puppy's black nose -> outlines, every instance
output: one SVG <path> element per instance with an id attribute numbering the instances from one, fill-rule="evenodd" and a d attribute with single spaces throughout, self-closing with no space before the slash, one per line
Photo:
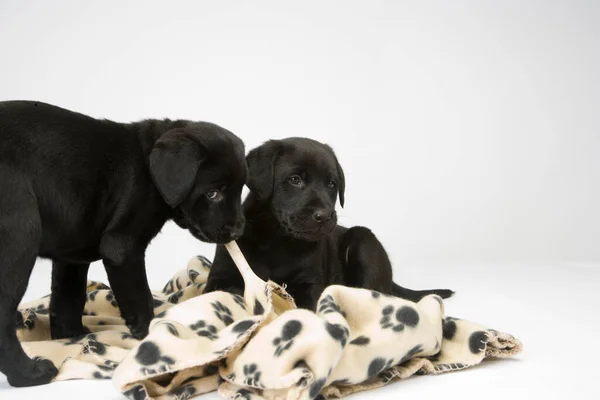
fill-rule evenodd
<path id="1" fill-rule="evenodd" d="M 320 210 L 316 210 L 313 214 L 313 219 L 319 223 L 324 223 L 328 221 L 332 218 L 333 212 L 334 211 L 330 211 L 323 209 L 318 209 Z"/>
<path id="2" fill-rule="evenodd" d="M 242 236 L 244 232 L 245 224 L 245 219 L 238 220 L 235 224 L 227 225 L 226 228 L 229 232 L 229 235 L 231 240 L 235 240 Z"/>

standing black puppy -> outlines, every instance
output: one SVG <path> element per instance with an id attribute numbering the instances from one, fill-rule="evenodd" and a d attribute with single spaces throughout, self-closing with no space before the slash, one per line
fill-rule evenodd
<path id="1" fill-rule="evenodd" d="M 85 332 L 81 319 L 86 296 L 86 280 L 89 263 L 102 259 L 123 318 L 134 336 L 140 338 L 146 335 L 153 313 L 152 298 L 146 276 L 144 258 L 146 247 L 168 219 L 172 219 L 202 241 L 222 243 L 235 239 L 243 233 L 244 219 L 241 207 L 241 193 L 247 174 L 243 142 L 229 131 L 210 123 L 179 120 L 150 120 L 126 124 L 96 119 L 40 102 L 13 101 L 0 103 L 0 368 L 12 386 L 30 386 L 49 382 L 58 372 L 49 360 L 33 360 L 27 357 L 16 337 L 15 318 L 17 307 L 23 296 L 37 256 L 53 260 L 50 318 L 53 339 L 74 336 Z"/>
<path id="2" fill-rule="evenodd" d="M 415 301 L 429 294 L 437 294 L 444 298 L 450 297 L 453 293 L 450 289 L 415 291 L 401 287 L 393 282 L 390 261 L 381 243 L 369 229 L 362 227 L 345 228 L 337 225 L 335 206 L 338 194 L 343 208 L 345 183 L 344 173 L 332 149 L 328 146 L 308 138 L 289 138 L 282 140 L 272 140 L 253 150 L 246 156 L 249 172 L 248 185 L 250 192 L 243 205 L 247 223 L 244 234 L 237 242 L 253 270 L 264 280 L 270 279 L 280 284 L 284 283 L 299 307 L 315 310 L 317 300 L 326 286 L 337 284 L 370 289 Z M 218 246 L 205 291 L 222 290 L 242 294 L 244 286 L 241 276 L 224 246 Z"/>

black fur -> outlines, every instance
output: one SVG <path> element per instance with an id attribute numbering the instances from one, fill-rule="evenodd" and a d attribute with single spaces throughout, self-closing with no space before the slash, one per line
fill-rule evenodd
<path id="1" fill-rule="evenodd" d="M 120 123 L 96 119 L 40 102 L 10 101 L 0 103 L 0 368 L 12 386 L 30 386 L 49 382 L 57 372 L 51 362 L 31 360 L 26 356 L 15 335 L 15 315 L 37 257 L 53 259 L 50 314 L 52 337 L 61 338 L 85 333 L 81 320 L 85 297 L 87 270 L 91 262 L 102 259 L 122 316 L 135 338 L 146 336 L 153 313 L 153 303 L 146 276 L 144 258 L 146 247 L 170 218 L 202 241 L 222 243 L 235 239 L 243 232 L 244 220 L 241 205 L 241 193 L 247 174 L 243 142 L 232 133 L 214 124 L 181 120 L 147 120 L 135 123 Z"/>
<path id="2" fill-rule="evenodd" d="M 364 227 L 345 228 L 337 225 L 335 206 L 338 195 L 342 206 L 344 202 L 345 177 L 342 169 L 332 149 L 328 146 L 308 138 L 289 138 L 282 140 L 272 140 L 249 152 L 247 159 L 249 171 L 248 184 L 250 192 L 243 205 L 247 222 L 244 234 L 237 242 L 253 270 L 263 279 L 287 284 L 287 288 L 299 307 L 315 310 L 317 300 L 326 286 L 337 284 L 369 289 L 415 301 L 428 294 L 437 294 L 446 299 L 454 293 L 449 290 L 431 290 L 415 291 L 401 287 L 392 281 L 392 270 L 389 258 L 381 243 L 370 230 Z M 224 246 L 218 246 L 205 291 L 223 290 L 241 294 L 244 286 L 241 276 Z"/>

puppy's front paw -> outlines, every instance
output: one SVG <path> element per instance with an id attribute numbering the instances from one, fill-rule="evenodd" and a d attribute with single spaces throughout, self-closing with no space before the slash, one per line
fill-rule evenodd
<path id="1" fill-rule="evenodd" d="M 128 326 L 129 330 L 130 330 L 131 334 L 135 339 L 140 340 L 144 339 L 148 334 L 149 328 L 149 324 L 135 324 L 137 325 Z"/>
<path id="2" fill-rule="evenodd" d="M 34 359 L 28 368 L 18 369 L 18 373 L 6 375 L 9 384 L 14 387 L 26 387 L 42 385 L 48 383 L 58 374 L 58 370 L 50 360 L 44 359 Z"/>
<path id="3" fill-rule="evenodd" d="M 72 326 L 56 324 L 51 324 L 51 336 L 53 340 L 80 337 L 92 332 L 89 329 L 81 324 L 73 324 Z"/>

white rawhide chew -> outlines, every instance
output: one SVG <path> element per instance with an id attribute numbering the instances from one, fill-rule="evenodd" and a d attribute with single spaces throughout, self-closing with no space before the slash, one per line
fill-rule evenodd
<path id="1" fill-rule="evenodd" d="M 232 241 L 224 245 L 226 248 L 245 281 L 251 276 L 255 276 L 255 274 L 252 270 L 240 249 L 236 241 Z"/>
<path id="2" fill-rule="evenodd" d="M 254 272 L 249 265 L 243 254 L 236 241 L 232 241 L 225 244 L 227 250 L 243 278 L 245 287 L 250 287 L 252 281 L 261 280 Z M 246 301 L 251 301 L 251 294 L 248 290 L 244 290 L 244 297 Z"/>

